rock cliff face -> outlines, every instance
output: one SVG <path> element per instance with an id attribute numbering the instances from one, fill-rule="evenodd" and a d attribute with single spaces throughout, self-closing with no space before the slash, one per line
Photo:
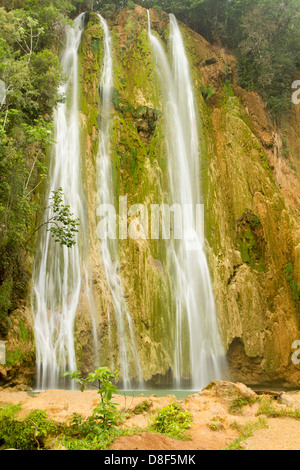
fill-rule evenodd
<path id="1" fill-rule="evenodd" d="M 269 120 L 264 104 L 256 94 L 247 92 L 236 85 L 234 58 L 219 48 L 213 46 L 181 23 L 181 29 L 190 61 L 201 124 L 202 173 L 199 179 L 205 203 L 206 243 L 218 313 L 219 326 L 230 367 L 231 379 L 251 384 L 297 386 L 300 379 L 300 367 L 292 363 L 292 343 L 300 338 L 300 245 L 299 198 L 300 106 L 294 107 L 284 132 L 274 128 Z M 119 196 L 128 196 L 128 207 L 135 203 L 160 204 L 167 200 L 168 192 L 166 154 L 163 132 L 163 114 L 148 41 L 146 10 L 138 6 L 130 10 L 123 10 L 111 26 L 114 62 L 114 84 L 112 110 L 111 149 L 117 205 Z M 152 240 L 120 240 L 121 273 L 127 304 L 133 320 L 139 354 L 145 381 L 168 384 L 172 377 L 174 338 L 174 318 L 164 242 Z M 84 185 L 86 193 L 89 240 L 88 256 L 91 274 L 101 363 L 111 364 L 110 345 L 114 351 L 114 363 L 118 363 L 118 335 L 108 332 L 108 314 L 112 314 L 112 302 L 97 245 L 96 232 L 97 189 L 95 179 L 95 161 L 98 143 L 99 76 L 103 59 L 103 33 L 97 16 L 92 13 L 87 16 L 87 23 L 80 51 L 82 148 Z M 85 296 L 83 292 L 77 316 L 75 334 L 78 364 L 85 373 L 91 370 L 95 359 L 90 340 L 91 323 Z M 167 46 L 169 21 L 167 15 L 153 10 L 151 14 L 152 28 Z"/>
<path id="2" fill-rule="evenodd" d="M 202 78 L 206 86 L 211 83 L 216 92 L 209 104 L 208 119 L 202 111 L 206 133 L 205 138 L 207 151 L 204 171 L 207 224 L 208 249 L 221 330 L 231 369 L 232 378 L 251 384 L 281 383 L 287 385 L 296 385 L 299 379 L 299 367 L 293 364 L 291 358 L 292 352 L 291 345 L 299 335 L 299 234 L 299 131 L 299 109 L 293 109 L 287 128 L 286 138 L 279 129 L 274 129 L 268 119 L 264 104 L 256 94 L 244 91 L 236 85 L 234 70 L 234 60 L 223 52 L 204 44 L 202 39 L 190 36 L 199 43 L 198 53 L 202 56 Z M 207 65 L 206 59 L 213 59 L 214 65 Z"/>
<path id="3" fill-rule="evenodd" d="M 119 196 L 126 196 L 128 209 L 134 204 L 144 203 L 148 206 L 153 203 L 161 204 L 164 197 L 165 159 L 163 148 L 162 129 L 151 62 L 150 46 L 147 39 L 146 18 L 146 11 L 137 7 L 137 11 L 123 11 L 111 31 L 113 44 L 114 84 L 112 99 L 111 154 L 113 165 L 113 176 L 116 193 L 116 207 L 119 208 Z M 172 327 L 171 296 L 165 262 L 165 248 L 160 241 L 136 240 L 129 239 L 119 242 L 120 262 L 120 274 L 123 282 L 125 299 L 134 324 L 137 345 L 145 381 L 151 380 L 155 376 L 165 376 L 172 366 L 172 340 L 175 334 Z M 82 89 L 81 94 L 81 115 L 83 131 L 83 146 L 86 183 L 88 215 L 90 223 L 90 265 L 93 272 L 93 291 L 97 306 L 98 324 L 98 334 L 101 362 L 110 365 L 113 359 L 114 364 L 118 364 L 118 339 L 115 327 L 109 334 L 108 314 L 113 317 L 111 293 L 106 282 L 104 270 L 97 246 L 96 233 L 97 220 L 96 215 L 97 189 L 95 185 L 95 160 L 97 152 L 97 122 L 99 99 L 98 85 L 102 64 L 102 42 L 103 33 L 96 15 L 90 14 L 87 19 L 87 25 L 81 48 Z M 76 334 L 78 347 L 82 350 L 86 349 L 83 339 L 83 334 L 86 329 L 84 308 L 78 315 Z M 112 348 L 114 357 L 109 354 Z M 89 336 L 85 335 L 87 343 Z"/>
<path id="4" fill-rule="evenodd" d="M 299 137 L 296 130 L 299 125 L 299 110 L 294 109 L 287 127 L 286 137 L 269 122 L 264 104 L 256 94 L 244 91 L 235 84 L 234 59 L 221 50 L 212 46 L 196 33 L 181 25 L 191 65 L 202 124 L 202 180 L 198 182 L 202 187 L 205 200 L 207 249 L 218 310 L 219 325 L 234 379 L 241 380 L 250 384 L 280 382 L 291 385 L 299 379 L 299 368 L 291 362 L 292 344 L 299 336 L 299 198 L 299 181 L 296 164 L 299 153 Z M 128 206 L 135 203 L 160 203 L 167 198 L 166 154 L 163 133 L 163 115 L 153 68 L 147 33 L 146 10 L 136 6 L 135 10 L 124 10 L 111 28 L 113 36 L 114 62 L 113 122 L 111 139 L 116 195 L 128 195 Z M 137 333 L 137 344 L 146 381 L 166 375 L 172 368 L 174 334 L 171 301 L 163 242 L 129 240 L 120 243 L 121 271 L 128 305 Z M 84 67 L 95 59 L 93 41 L 101 34 L 98 23 L 91 14 L 83 42 L 89 61 L 83 60 Z M 97 132 L 97 124 L 92 122 L 96 99 L 83 119 L 87 123 L 91 170 L 89 178 L 93 180 L 93 137 Z M 169 23 L 167 15 L 151 11 L 152 27 L 167 45 Z M 84 76 L 85 97 L 95 93 L 99 67 L 90 66 L 94 73 L 89 81 Z M 105 313 L 101 321 L 103 344 L 107 346 Z M 101 284 L 101 269 L 96 269 L 96 277 Z M 216 94 L 209 97 L 210 85 Z M 96 213 L 91 203 L 90 212 Z"/>

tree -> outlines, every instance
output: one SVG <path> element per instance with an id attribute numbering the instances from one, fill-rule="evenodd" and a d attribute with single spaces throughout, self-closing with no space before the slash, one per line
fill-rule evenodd
<path id="1" fill-rule="evenodd" d="M 246 88 L 258 91 L 267 103 L 274 119 L 279 122 L 281 117 L 288 113 L 291 105 L 290 88 L 291 76 L 296 70 L 299 59 L 300 41 L 300 5 L 298 1 L 292 0 L 258 0 L 255 5 L 242 19 L 242 37 L 238 47 L 238 64 L 240 84 Z"/>
<path id="2" fill-rule="evenodd" d="M 1 93 L 0 112 L 0 318 L 5 322 L 9 313 L 18 307 L 19 299 L 24 298 L 30 277 L 30 253 L 33 248 L 32 243 L 28 241 L 28 234 L 35 231 L 42 209 L 35 198 L 36 190 L 45 179 L 47 171 L 45 160 L 46 149 L 51 143 L 51 124 L 54 107 L 59 99 L 58 88 L 62 80 L 62 73 L 57 54 L 59 43 L 64 33 L 64 24 L 72 22 L 69 17 L 75 10 L 74 2 L 67 0 L 2 0 L 0 10 L 0 76 L 1 90 L 5 88 L 5 100 Z M 67 245 L 72 243 L 72 231 L 63 240 Z M 57 237 L 65 235 L 58 231 Z M 69 216 L 65 211 L 64 216 Z"/>
<path id="3" fill-rule="evenodd" d="M 70 248 L 76 244 L 76 233 L 78 233 L 79 219 L 74 217 L 70 210 L 70 206 L 63 204 L 64 195 L 61 187 L 57 191 L 52 191 L 51 203 L 49 208 L 51 214 L 50 218 L 36 229 L 35 233 L 43 227 L 51 225 L 52 226 L 48 230 L 52 235 L 56 243 L 59 243 L 63 246 Z"/>
<path id="4" fill-rule="evenodd" d="M 40 26 L 38 20 L 28 15 L 27 11 L 21 10 L 15 10 L 14 13 L 15 35 L 15 39 L 20 48 L 24 53 L 28 55 L 28 64 L 30 61 L 33 53 L 37 48 L 41 37 L 44 33 L 44 28 Z"/>
<path id="5" fill-rule="evenodd" d="M 107 432 L 111 431 L 118 426 L 118 424 L 121 419 L 121 414 L 118 410 L 116 404 L 112 402 L 113 394 L 117 394 L 118 390 L 116 385 L 118 381 L 118 372 L 112 373 L 108 367 L 103 367 L 95 370 L 95 372 L 89 374 L 85 379 L 81 376 L 79 371 L 63 373 L 63 377 L 69 377 L 77 382 L 81 387 L 81 391 L 83 392 L 88 384 L 97 384 L 98 392 L 100 396 L 100 401 L 93 412 L 93 416 L 90 420 L 88 417 L 89 425 L 98 426 L 102 431 Z"/>
<path id="6" fill-rule="evenodd" d="M 62 75 L 61 68 L 58 57 L 49 50 L 46 49 L 33 55 L 30 65 L 31 82 L 32 86 L 35 91 L 35 100 L 37 104 L 37 111 L 35 114 L 36 117 L 41 116 L 47 116 L 51 117 L 54 108 L 59 98 L 58 88 L 62 81 Z"/>
<path id="7" fill-rule="evenodd" d="M 291 75 L 300 68 L 300 0 L 182 0 L 136 0 L 140 5 L 149 4 L 153 6 L 159 6 L 166 11 L 174 13 L 181 19 L 211 42 L 216 42 L 230 49 L 236 54 L 239 77 L 239 84 L 244 88 L 257 91 L 266 102 L 274 121 L 279 122 L 289 111 L 291 104 Z"/>

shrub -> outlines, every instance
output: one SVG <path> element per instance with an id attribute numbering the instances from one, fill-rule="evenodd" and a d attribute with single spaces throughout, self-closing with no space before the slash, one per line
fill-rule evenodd
<path id="1" fill-rule="evenodd" d="M 9 406 L 1 409 L 0 412 L 0 440 L 2 441 L 5 448 L 13 448 L 19 450 L 34 450 L 41 449 L 46 447 L 46 438 L 56 435 L 60 426 L 60 425 L 48 420 L 46 412 L 42 410 L 34 410 L 25 419 L 17 419 L 17 414 L 20 410 L 20 406 Z"/>
<path id="2" fill-rule="evenodd" d="M 186 432 L 191 426 L 191 421 L 192 417 L 190 413 L 184 410 L 179 403 L 174 402 L 158 411 L 157 415 L 153 419 L 153 421 L 149 428 L 150 431 L 160 433 L 173 438 L 180 440 L 188 440 L 188 435 L 187 437 Z"/>
<path id="3" fill-rule="evenodd" d="M 202 86 L 201 85 L 200 90 L 205 100 L 208 101 L 212 96 L 216 94 L 212 86 L 212 84 L 209 84 L 208 87 Z"/>
<path id="4" fill-rule="evenodd" d="M 79 371 L 64 373 L 64 377 L 70 377 L 81 385 L 81 391 L 84 391 L 88 383 L 92 384 L 97 383 L 98 393 L 100 396 L 100 401 L 93 411 L 93 415 L 87 418 L 85 418 L 78 414 L 72 416 L 70 424 L 66 430 L 63 443 L 69 450 L 104 450 L 121 432 L 117 429 L 119 425 L 123 420 L 123 415 L 117 408 L 116 404 L 112 402 L 112 398 L 113 394 L 117 393 L 117 387 L 113 382 L 117 383 L 118 379 L 118 373 L 112 373 L 107 367 L 97 369 L 94 373 L 90 373 L 86 378 L 81 377 Z"/>
<path id="5" fill-rule="evenodd" d="M 138 415 L 143 413 L 144 412 L 148 412 L 151 406 L 151 402 L 150 404 L 147 400 L 144 400 L 143 402 L 138 405 L 134 408 L 133 413 L 134 414 Z"/>
<path id="6" fill-rule="evenodd" d="M 232 402 L 229 408 L 229 413 L 234 414 L 242 413 L 244 407 L 248 405 L 252 405 L 255 401 L 255 399 L 251 397 L 239 397 L 232 401 Z"/>

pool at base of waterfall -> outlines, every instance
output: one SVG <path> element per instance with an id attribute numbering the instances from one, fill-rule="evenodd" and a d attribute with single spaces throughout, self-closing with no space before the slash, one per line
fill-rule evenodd
<path id="1" fill-rule="evenodd" d="M 127 397 L 125 396 L 132 397 L 144 397 L 162 397 L 173 396 L 179 400 L 184 400 L 188 396 L 192 395 L 199 392 L 201 390 L 160 390 L 154 389 L 156 390 L 119 390 L 117 395 Z M 39 394 L 45 392 L 42 390 L 37 390 L 33 391 L 28 391 L 27 393 L 31 398 Z"/>
<path id="2" fill-rule="evenodd" d="M 199 392 L 200 390 L 161 390 L 154 389 L 156 390 L 129 390 L 125 391 L 121 390 L 118 391 L 118 395 L 123 396 L 138 397 L 136 396 L 143 397 L 141 396 L 150 397 L 162 397 L 173 396 L 177 398 L 175 399 L 183 400 L 188 396 L 192 395 Z"/>

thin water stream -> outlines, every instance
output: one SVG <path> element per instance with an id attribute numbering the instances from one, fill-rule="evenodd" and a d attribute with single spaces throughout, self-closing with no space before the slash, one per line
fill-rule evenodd
<path id="1" fill-rule="evenodd" d="M 108 312 L 108 327 L 111 338 L 112 331 L 116 330 L 118 336 L 119 348 L 119 364 L 115 364 L 113 357 L 115 356 L 114 351 L 110 350 L 111 366 L 113 370 L 120 367 L 120 374 L 124 388 L 131 388 L 131 381 L 130 377 L 135 377 L 142 386 L 143 380 L 143 376 L 136 346 L 134 330 L 132 320 L 125 302 L 120 271 L 118 248 L 117 240 L 109 237 L 109 233 L 106 233 L 104 238 L 102 233 L 99 241 L 100 247 L 100 256 L 104 265 L 106 277 L 112 299 L 113 309 L 112 313 Z M 99 132 L 99 147 L 96 161 L 97 171 L 98 204 L 101 209 L 98 215 L 100 215 L 105 207 L 114 206 L 115 202 L 115 190 L 113 186 L 112 169 L 109 153 L 110 147 L 110 128 L 111 116 L 110 112 L 113 83 L 113 66 L 111 44 L 111 37 L 107 23 L 101 15 L 99 15 L 100 22 L 104 33 L 104 58 L 100 82 L 100 114 L 101 122 Z"/>
<path id="2" fill-rule="evenodd" d="M 96 350 L 96 327 L 93 314 L 88 272 L 84 262 L 84 253 L 87 244 L 85 228 L 85 216 L 81 169 L 80 134 L 78 100 L 78 50 L 84 28 L 84 13 L 75 20 L 75 26 L 67 28 L 65 49 L 61 62 L 64 74 L 68 79 L 60 88 L 60 94 L 66 97 L 65 102 L 59 104 L 55 112 L 55 143 L 51 157 L 49 172 L 49 187 L 45 205 L 50 207 L 52 193 L 62 187 L 64 195 L 64 204 L 69 205 L 71 211 L 81 222 L 75 246 L 68 248 L 55 242 L 50 232 L 44 229 L 40 239 L 34 267 L 32 301 L 37 362 L 37 379 L 36 388 L 40 390 L 62 387 L 74 387 L 73 383 L 69 383 L 61 377 L 61 373 L 71 370 L 76 371 L 76 361 L 74 339 L 74 323 L 81 293 L 84 289 L 89 302 L 91 312 L 95 346 Z M 44 222 L 52 218 L 51 207 L 46 211 Z"/>
<path id="3" fill-rule="evenodd" d="M 168 254 L 170 275 L 172 279 L 176 313 L 176 337 L 174 341 L 174 371 L 176 388 L 183 386 L 183 377 L 189 373 L 192 378 L 192 388 L 202 388 L 212 380 L 221 378 L 221 372 L 224 367 L 224 354 L 220 337 L 210 275 L 204 248 L 204 241 L 198 228 L 196 208 L 201 204 L 199 163 L 200 165 L 200 155 L 197 116 L 189 66 L 180 30 L 174 15 L 170 15 L 170 60 L 160 41 L 151 31 L 150 14 L 148 10 L 148 32 L 151 44 L 154 62 L 160 85 L 163 103 L 170 190 L 170 204 L 179 204 L 183 211 L 183 238 L 171 243 Z"/>

